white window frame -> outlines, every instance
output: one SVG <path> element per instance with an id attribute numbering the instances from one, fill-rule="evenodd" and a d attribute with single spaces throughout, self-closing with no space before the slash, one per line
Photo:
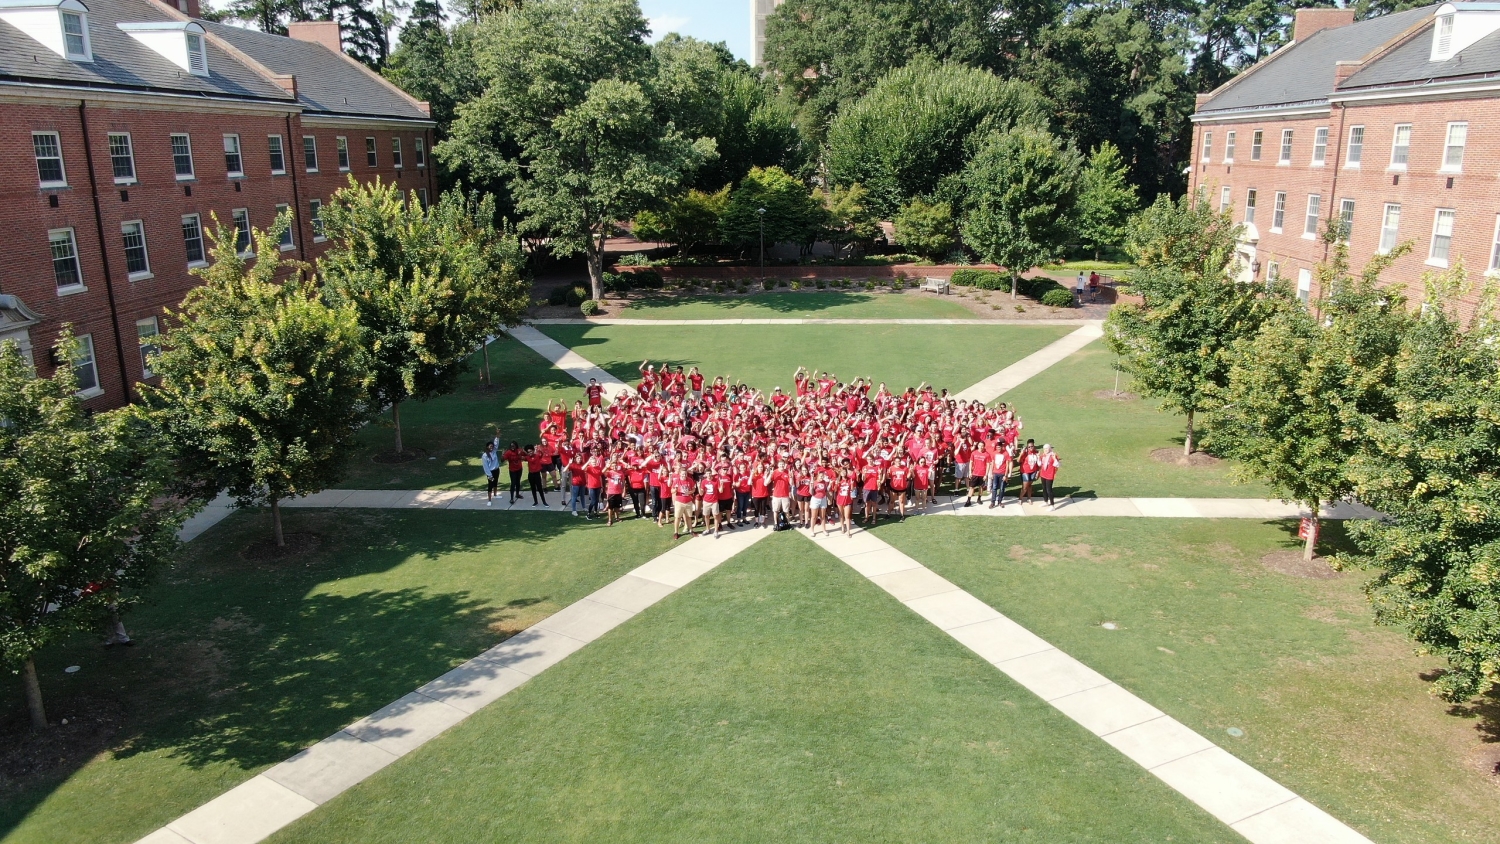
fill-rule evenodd
<path id="1" fill-rule="evenodd" d="M 366 155 L 367 167 L 378 168 L 378 144 L 376 136 L 366 136 Z"/>
<path id="2" fill-rule="evenodd" d="M 319 167 L 317 145 L 317 140 L 315 135 L 304 135 L 302 139 L 305 173 L 314 174 L 319 172 Z"/>
<path id="3" fill-rule="evenodd" d="M 1363 125 L 1350 126 L 1346 140 L 1345 169 L 1359 169 L 1362 163 L 1365 129 Z"/>
<path id="4" fill-rule="evenodd" d="M 1298 274 L 1297 297 L 1299 301 L 1305 304 L 1309 302 L 1311 297 L 1312 275 L 1310 270 L 1306 268 L 1300 268 Z"/>
<path id="5" fill-rule="evenodd" d="M 227 133 L 223 135 L 226 172 L 227 178 L 236 179 L 244 177 L 244 154 L 240 135 L 235 133 Z M 238 165 L 237 169 L 229 167 L 229 158 L 232 154 Z M 233 150 L 229 149 L 232 142 Z"/>
<path id="6" fill-rule="evenodd" d="M 278 134 L 269 134 L 268 139 L 268 158 L 271 165 L 270 170 L 271 175 L 285 175 L 287 171 L 285 146 L 282 136 Z M 278 156 L 280 160 L 280 167 L 275 166 L 275 160 Z"/>
<path id="7" fill-rule="evenodd" d="M 1393 130 L 1391 154 L 1388 170 L 1396 172 L 1403 172 L 1407 170 L 1410 162 L 1410 148 L 1413 125 L 1409 123 L 1394 124 Z M 1401 143 L 1403 134 L 1405 143 Z M 1398 153 L 1401 158 L 1398 162 Z"/>
<path id="8" fill-rule="evenodd" d="M 418 189 L 419 202 L 422 209 L 428 209 L 430 206 L 427 188 L 422 187 Z"/>
<path id="9" fill-rule="evenodd" d="M 169 137 L 169 144 L 172 148 L 175 179 L 180 182 L 196 180 L 195 162 L 193 158 L 190 133 L 171 133 Z M 177 152 L 175 146 L 177 138 L 182 138 L 186 146 L 186 153 L 189 172 L 185 174 L 177 173 Z"/>
<path id="10" fill-rule="evenodd" d="M 1278 162 L 1278 166 L 1290 166 L 1292 161 L 1294 130 L 1290 128 L 1284 128 L 1281 132 Z"/>
<path id="11" fill-rule="evenodd" d="M 338 136 L 335 138 L 336 144 L 337 160 L 339 172 L 347 172 L 351 169 L 350 162 L 351 161 L 348 146 L 348 140 L 347 136 Z"/>
<path id="12" fill-rule="evenodd" d="M 1251 161 L 1260 161 L 1263 148 L 1264 130 L 1260 129 L 1255 129 L 1252 133 L 1251 156 Z"/>
<path id="13" fill-rule="evenodd" d="M 1280 263 L 1277 261 L 1269 261 L 1267 267 L 1267 283 L 1270 284 L 1280 279 Z"/>
<path id="14" fill-rule="evenodd" d="M 1210 130 L 1204 130 L 1202 137 L 1200 153 L 1200 164 L 1211 163 L 1211 153 L 1213 137 L 1213 132 Z"/>
<path id="15" fill-rule="evenodd" d="M 1346 244 L 1352 242 L 1353 217 L 1357 209 L 1355 198 L 1345 197 L 1340 199 L 1339 214 L 1339 220 L 1344 229 L 1343 234 L 1343 239 Z"/>
<path id="16" fill-rule="evenodd" d="M 62 35 L 62 43 L 65 58 L 72 61 L 92 62 L 92 53 L 87 16 L 84 12 L 70 9 L 59 9 L 59 30 Z M 77 35 L 81 37 L 82 52 L 74 52 L 68 46 L 68 39 L 70 34 L 67 30 L 67 24 L 69 17 L 74 17 L 79 21 L 80 31 Z"/>
<path id="17" fill-rule="evenodd" d="M 82 334 L 75 338 L 79 356 L 69 362 L 76 376 L 79 369 L 85 366 L 89 367 L 92 375 L 93 385 L 88 387 L 81 386 L 76 395 L 80 398 L 88 399 L 103 395 L 104 392 L 100 383 L 97 357 L 93 339 L 91 334 Z"/>
<path id="18" fill-rule="evenodd" d="M 33 155 L 36 161 L 38 170 L 39 187 L 44 189 L 51 188 L 63 188 L 68 186 L 66 167 L 62 152 L 59 133 L 55 131 L 35 131 L 31 133 L 33 141 Z M 36 148 L 36 140 L 40 137 L 50 137 L 56 148 L 56 159 L 62 180 L 42 180 L 41 163 L 44 157 L 38 154 Z M 52 155 L 44 158 L 51 159 Z"/>
<path id="19" fill-rule="evenodd" d="M 1461 173 L 1467 140 L 1467 132 L 1469 125 L 1467 121 L 1455 121 L 1447 124 L 1444 143 L 1442 165 L 1439 172 L 1444 173 Z M 1457 149 L 1457 162 L 1451 162 L 1452 152 Z M 1460 136 L 1457 144 L 1453 143 L 1455 132 Z"/>
<path id="20" fill-rule="evenodd" d="M 326 241 L 327 237 L 323 230 L 323 223 L 321 219 L 321 212 L 323 204 L 322 200 L 318 198 L 313 198 L 308 200 L 311 229 L 313 233 L 313 243 L 320 243 Z"/>
<path id="21" fill-rule="evenodd" d="M 1230 210 L 1232 203 L 1232 188 L 1226 185 L 1221 188 L 1219 213 L 1222 214 Z"/>
<path id="22" fill-rule="evenodd" d="M 295 233 L 297 222 L 296 215 L 292 213 L 290 223 L 282 234 L 278 245 L 279 251 L 284 252 L 290 251 L 296 248 L 296 240 Z M 281 215 L 290 211 L 290 206 L 286 204 L 276 204 L 275 213 L 278 222 Z"/>
<path id="23" fill-rule="evenodd" d="M 1247 224 L 1254 224 L 1256 215 L 1258 195 L 1257 188 L 1247 188 L 1245 205 L 1244 222 Z"/>
<path id="24" fill-rule="evenodd" d="M 425 168 L 426 163 L 425 144 L 425 139 L 417 136 L 414 140 L 414 155 L 416 159 L 416 166 L 419 170 Z"/>
<path id="25" fill-rule="evenodd" d="M 133 142 L 129 132 L 108 132 L 106 138 L 114 185 L 132 185 L 138 182 L 136 165 L 133 154 Z M 130 176 L 115 175 L 117 155 L 115 149 L 116 139 L 123 139 L 124 145 L 124 160 L 129 164 Z"/>
<path id="26" fill-rule="evenodd" d="M 139 281 L 151 279 L 154 275 L 150 268 L 149 250 L 143 220 L 137 219 L 120 222 L 120 230 L 124 244 L 123 248 L 126 259 L 127 276 L 130 281 Z M 132 226 L 140 239 L 141 258 L 145 265 L 144 269 L 133 271 L 129 271 L 129 262 L 130 244 L 124 240 L 130 236 Z"/>
<path id="27" fill-rule="evenodd" d="M 1318 227 L 1321 221 L 1321 194 L 1308 194 L 1304 220 L 1304 228 L 1302 238 L 1312 240 L 1317 239 Z"/>
<path id="28" fill-rule="evenodd" d="M 1435 210 L 1429 249 L 1429 255 L 1425 263 L 1430 266 L 1441 268 L 1447 268 L 1450 264 L 1454 237 L 1456 229 L 1456 208 L 1439 208 Z M 1442 258 L 1437 255 L 1437 247 L 1440 236 L 1444 241 L 1444 247 Z M 1447 229 L 1446 234 L 1438 234 L 1445 218 L 1447 222 Z"/>
<path id="29" fill-rule="evenodd" d="M 1313 151 L 1310 166 L 1315 167 L 1322 167 L 1326 165 L 1329 131 L 1328 127 L 1316 127 L 1314 136 Z"/>
<path id="30" fill-rule="evenodd" d="M 391 137 L 393 169 L 403 169 L 404 162 L 401 139 L 400 137 Z"/>
<path id="31" fill-rule="evenodd" d="M 205 77 L 209 76 L 208 59 L 206 48 L 206 41 L 203 34 L 189 31 L 184 33 L 189 73 Z M 196 41 L 197 49 L 193 49 Z M 195 57 L 198 61 L 195 67 Z"/>
<path id="32" fill-rule="evenodd" d="M 1237 131 L 1230 130 L 1226 134 L 1224 164 L 1233 164 L 1236 150 L 1237 138 Z"/>
<path id="33" fill-rule="evenodd" d="M 143 380 L 154 377 L 155 373 L 151 370 L 146 349 L 153 349 L 156 353 L 160 353 L 160 327 L 156 316 L 135 320 L 142 375 Z M 155 342 L 146 342 L 148 338 L 157 338 Z"/>
<path id="34" fill-rule="evenodd" d="M 1455 27 L 1455 15 L 1451 12 L 1447 14 L 1438 16 L 1434 28 L 1433 41 L 1430 60 L 1437 61 L 1446 60 L 1452 56 L 1452 43 Z"/>
<path id="35" fill-rule="evenodd" d="M 183 227 L 184 255 L 187 261 L 186 267 L 193 268 L 207 266 L 207 249 L 202 224 L 201 215 L 196 213 L 182 215 L 181 220 Z M 186 225 L 191 220 L 196 230 L 196 241 L 198 245 L 198 252 L 202 257 L 194 259 L 188 254 L 187 244 L 189 239 L 185 230 Z"/>
<path id="36" fill-rule="evenodd" d="M 1387 254 L 1393 250 L 1399 242 L 1400 217 L 1402 208 L 1400 203 L 1385 203 L 1382 214 L 1381 237 L 1377 250 L 1377 254 Z"/>
<path id="37" fill-rule="evenodd" d="M 254 256 L 255 245 L 247 208 L 237 208 L 231 210 L 231 219 L 235 232 L 235 240 L 236 254 L 242 258 L 248 258 Z M 245 241 L 245 246 L 243 250 L 239 249 L 239 240 L 242 235 Z"/>
<path id="38" fill-rule="evenodd" d="M 59 296 L 64 296 L 86 291 L 87 289 L 82 273 L 82 268 L 75 229 L 72 226 L 48 230 L 49 246 L 49 256 L 54 274 L 54 286 Z M 77 279 L 75 283 L 64 286 L 56 286 L 56 263 L 57 259 L 53 249 L 53 245 L 59 235 L 66 235 L 71 253 L 70 257 L 74 266 L 74 274 Z"/>
<path id="39" fill-rule="evenodd" d="M 1492 245 L 1492 250 L 1489 265 L 1488 272 L 1493 274 L 1500 273 L 1500 214 L 1497 214 Z"/>
<path id="40" fill-rule="evenodd" d="M 1271 229 L 1272 233 L 1282 233 L 1284 224 L 1286 200 L 1286 192 L 1282 191 L 1276 191 L 1273 196 L 1273 215 Z"/>

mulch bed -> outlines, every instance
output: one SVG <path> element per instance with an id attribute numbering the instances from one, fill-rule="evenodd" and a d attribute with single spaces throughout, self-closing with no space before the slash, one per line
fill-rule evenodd
<path id="1" fill-rule="evenodd" d="M 426 457 L 427 453 L 424 449 L 412 448 L 397 452 L 380 452 L 371 457 L 372 462 L 385 465 L 399 465 Z"/>
<path id="2" fill-rule="evenodd" d="M 1139 395 L 1125 391 L 1116 392 L 1113 390 L 1099 390 L 1092 393 L 1095 398 L 1108 401 L 1120 401 L 1118 402 L 1133 401 L 1139 399 Z M 1169 449 L 1165 451 L 1171 451 L 1176 453 L 1176 450 Z"/>
<path id="3" fill-rule="evenodd" d="M 124 720 L 124 709 L 120 703 L 111 699 L 80 695 L 69 699 L 52 698 L 45 701 L 51 726 L 47 730 L 35 732 L 31 730 L 27 713 L 23 709 L 10 721 L 0 725 L 0 793 L 22 789 L 38 781 L 76 769 L 98 753 L 110 747 Z"/>
<path id="4" fill-rule="evenodd" d="M 322 546 L 322 537 L 318 534 L 305 532 L 285 533 L 285 546 L 276 546 L 274 539 L 268 538 L 250 545 L 240 552 L 245 559 L 254 562 L 270 562 L 310 554 Z"/>
<path id="5" fill-rule="evenodd" d="M 1304 559 L 1302 550 L 1284 550 L 1270 553 L 1261 557 L 1260 563 L 1269 570 L 1294 577 L 1309 579 L 1329 580 L 1339 578 L 1342 573 L 1330 568 L 1324 557 L 1316 556 L 1310 561 Z"/>
<path id="6" fill-rule="evenodd" d="M 1203 452 L 1195 452 L 1190 455 L 1184 455 L 1180 449 L 1174 448 L 1162 448 L 1151 451 L 1151 458 L 1158 462 L 1190 467 L 1209 467 L 1216 466 L 1223 462 L 1221 459 Z"/>

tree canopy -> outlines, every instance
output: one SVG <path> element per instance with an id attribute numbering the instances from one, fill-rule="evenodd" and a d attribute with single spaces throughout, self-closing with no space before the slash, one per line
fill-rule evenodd
<path id="1" fill-rule="evenodd" d="M 1081 159 L 1076 151 L 1041 129 L 1016 128 L 990 135 L 962 174 L 965 194 L 960 227 L 964 243 L 989 262 L 1001 264 L 1012 277 L 1012 297 L 1016 295 L 1021 274 L 1055 257 L 1069 238 L 1069 221 L 1077 195 Z"/>

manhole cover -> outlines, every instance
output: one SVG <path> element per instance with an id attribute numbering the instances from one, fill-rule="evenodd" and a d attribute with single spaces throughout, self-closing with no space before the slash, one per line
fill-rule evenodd
<path id="1" fill-rule="evenodd" d="M 1118 630 L 1118 625 L 1113 622 L 1105 622 L 1101 624 L 1101 628 L 1108 630 Z"/>
<path id="2" fill-rule="evenodd" d="M 81 670 L 81 667 L 76 665 L 65 667 L 65 673 L 71 674 L 76 673 Z"/>
<path id="3" fill-rule="evenodd" d="M 1226 731 L 1230 736 L 1238 738 L 1239 737 L 1243 737 L 1245 734 L 1242 729 L 1235 727 L 1229 727 Z"/>

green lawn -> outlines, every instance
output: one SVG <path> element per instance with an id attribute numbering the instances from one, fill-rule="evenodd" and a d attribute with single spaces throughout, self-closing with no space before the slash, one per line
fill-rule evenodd
<path id="1" fill-rule="evenodd" d="M 698 368 L 707 375 L 738 378 L 769 393 L 777 385 L 790 393 L 794 370 L 799 366 L 830 370 L 847 382 L 861 375 L 885 382 L 894 392 L 926 382 L 956 393 L 1077 329 L 1071 326 L 758 325 L 754 326 L 605 326 L 549 325 L 538 327 L 548 335 L 619 378 L 633 384 L 639 379 L 638 366 L 643 359 Z"/>
<path id="2" fill-rule="evenodd" d="M 1064 461 L 1057 483 L 1060 493 L 1096 497 L 1199 497 L 1264 498 L 1270 493 L 1263 485 L 1231 483 L 1228 464 L 1188 467 L 1154 461 L 1150 452 L 1163 448 L 1182 449 L 1184 422 L 1179 414 L 1162 412 L 1154 400 L 1112 401 L 1095 396 L 1098 391 L 1113 391 L 1115 383 L 1114 358 L 1099 340 L 1006 394 L 1000 399 L 1018 407 L 1025 423 L 1025 436 L 1053 444 Z M 1129 379 L 1122 376 L 1121 390 L 1129 389 Z"/>
<path id="3" fill-rule="evenodd" d="M 1083 519 L 928 519 L 878 527 L 879 536 L 1062 649 L 1234 753 L 1381 844 L 1494 841 L 1497 794 L 1485 745 L 1500 729 L 1500 706 L 1478 712 L 1449 706 L 1432 697 L 1420 675 L 1440 667 L 1439 659 L 1417 657 L 1400 631 L 1374 626 L 1356 573 L 1325 580 L 1294 577 L 1268 569 L 1260 560 L 1268 552 L 1296 547 L 1291 525 L 1229 520 Z M 1325 536 L 1336 545 L 1342 536 L 1334 523 Z M 1226 734 L 1230 726 L 1245 731 L 1239 739 Z"/>
<path id="4" fill-rule="evenodd" d="M 360 433 L 348 465 L 348 474 L 338 487 L 352 489 L 482 488 L 479 455 L 498 424 L 506 441 L 536 442 L 539 422 L 549 399 L 565 401 L 569 406 L 584 395 L 580 383 L 517 341 L 503 335 L 490 345 L 491 376 L 497 390 L 478 391 L 481 356 L 472 357 L 473 370 L 464 374 L 457 392 L 424 402 L 408 402 L 401 409 L 404 446 L 424 450 L 427 456 L 397 465 L 376 463 L 373 458 L 395 448 L 389 412 Z"/>
<path id="5" fill-rule="evenodd" d="M 685 297 L 653 297 L 637 300 L 625 309 L 611 309 L 610 317 L 641 319 L 756 319 L 779 318 L 864 319 L 974 319 L 976 315 L 949 298 L 914 292 L 895 294 L 858 293 L 837 291 L 803 292 L 767 292 L 741 298 L 707 296 Z"/>
<path id="6" fill-rule="evenodd" d="M 324 544 L 312 555 L 278 563 L 250 563 L 239 550 L 269 534 L 268 521 L 260 514 L 235 515 L 191 544 L 186 558 L 149 593 L 153 601 L 127 618 L 137 646 L 105 651 L 90 636 L 43 652 L 37 662 L 52 716 L 64 718 L 82 697 L 119 703 L 125 711 L 124 725 L 105 751 L 84 765 L 22 790 L 0 791 L 0 839 L 8 843 L 128 843 L 384 705 L 655 556 L 670 543 L 670 536 L 642 522 L 610 529 L 556 515 L 477 512 L 292 510 L 285 515 L 288 532 L 318 532 Z M 10 679 L 0 697 L 0 719 L 20 718 L 20 682 Z"/>
<path id="7" fill-rule="evenodd" d="M 275 842 L 527 841 L 532 842 L 808 842 L 1151 841 L 1231 842 L 1235 834 L 814 546 L 792 533 L 765 540 L 270 839 Z"/>

